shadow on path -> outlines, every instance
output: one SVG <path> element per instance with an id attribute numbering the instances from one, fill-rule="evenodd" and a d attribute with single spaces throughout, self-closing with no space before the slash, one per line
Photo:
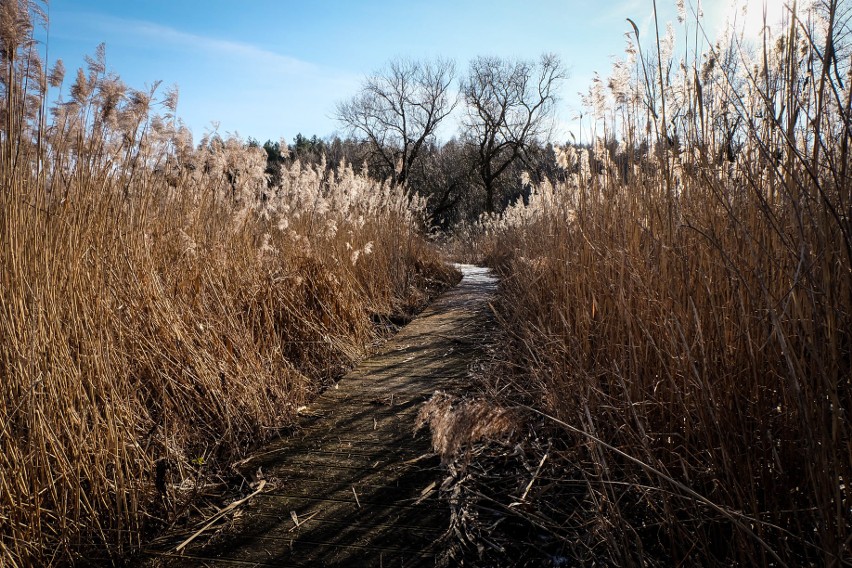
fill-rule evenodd
<path id="1" fill-rule="evenodd" d="M 296 434 L 263 447 L 247 461 L 246 468 L 261 469 L 269 483 L 263 491 L 237 510 L 238 514 L 226 529 L 202 535 L 179 554 L 172 543 L 171 548 L 148 551 L 147 566 L 433 566 L 440 553 L 432 544 L 448 528 L 449 512 L 438 500 L 437 487 L 442 481 L 439 459 L 431 452 L 428 428 L 414 434 L 415 420 L 421 406 L 437 389 L 458 388 L 466 379 L 469 366 L 478 356 L 493 323 L 488 305 L 496 290 L 496 281 L 487 269 L 459 264 L 464 276 L 459 285 L 436 299 L 426 310 L 388 342 L 381 353 L 365 361 L 306 409 Z"/>

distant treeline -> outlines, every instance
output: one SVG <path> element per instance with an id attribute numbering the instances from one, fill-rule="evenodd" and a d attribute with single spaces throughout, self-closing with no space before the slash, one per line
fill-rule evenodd
<path id="1" fill-rule="evenodd" d="M 476 178 L 476 161 L 472 148 L 455 138 L 443 143 L 433 141 L 424 147 L 422 158 L 411 171 L 407 182 L 411 190 L 427 199 L 427 222 L 432 230 L 447 230 L 459 222 L 476 220 L 485 210 L 485 190 Z M 315 135 L 308 138 L 299 133 L 289 145 L 269 140 L 262 144 L 250 138 L 247 143 L 252 146 L 262 146 L 267 153 L 267 171 L 270 187 L 278 185 L 282 171 L 297 161 L 304 165 L 320 165 L 325 161 L 327 170 L 336 172 L 342 163 L 350 164 L 357 173 L 366 173 L 377 181 L 390 181 L 393 171 L 373 160 L 369 142 L 349 137 L 332 136 L 321 138 Z M 548 180 L 561 180 L 565 174 L 557 165 L 555 152 L 552 143 L 531 143 L 524 157 L 511 165 L 497 181 L 495 195 L 495 210 L 499 212 L 518 200 L 528 198 L 532 183 Z"/>

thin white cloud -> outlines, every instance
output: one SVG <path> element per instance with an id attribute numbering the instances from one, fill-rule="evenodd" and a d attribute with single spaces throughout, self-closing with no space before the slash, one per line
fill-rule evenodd
<path id="1" fill-rule="evenodd" d="M 117 30 L 121 30 L 120 36 L 137 40 L 143 40 L 159 46 L 170 46 L 188 50 L 211 57 L 226 58 L 248 63 L 252 66 L 263 66 L 281 73 L 302 74 L 320 71 L 315 64 L 282 54 L 248 43 L 204 35 L 195 34 L 148 21 L 121 18 L 99 14 L 87 14 L 82 20 L 98 29 L 100 33 L 112 35 Z"/>
<path id="2" fill-rule="evenodd" d="M 316 71 L 316 66 L 312 64 L 293 57 L 267 50 L 251 44 L 189 33 L 169 27 L 142 21 L 132 21 L 127 23 L 131 33 L 135 33 L 155 41 L 162 41 L 173 45 L 180 46 L 218 56 L 229 56 L 248 60 L 254 63 L 273 66 L 280 72 L 301 73 Z"/>

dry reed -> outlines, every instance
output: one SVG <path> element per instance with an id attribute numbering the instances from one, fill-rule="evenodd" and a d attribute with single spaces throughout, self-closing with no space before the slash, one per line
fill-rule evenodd
<path id="1" fill-rule="evenodd" d="M 69 79 L 61 63 L 46 72 L 33 39 L 33 18 L 39 18 L 39 4 L 23 0 L 0 2 L 2 110 L 0 114 L 0 491 L 0 563 L 3 567 L 71 563 L 93 547 L 115 559 L 139 544 L 142 532 L 173 521 L 206 475 L 221 469 L 294 418 L 297 407 L 364 354 L 379 337 L 374 320 L 415 309 L 450 274 L 416 232 L 423 206 L 402 191 L 368 180 L 344 165 L 336 177 L 323 167 L 286 169 L 280 186 L 268 187 L 264 150 L 212 134 L 194 149 L 189 133 L 176 118 L 177 91 L 132 90 L 107 70 L 103 48 Z"/>
<path id="2" fill-rule="evenodd" d="M 731 29 L 719 42 L 702 48 L 700 21 L 685 22 L 687 54 L 675 60 L 672 36 L 641 46 L 634 27 L 626 59 L 616 63 L 611 80 L 596 80 L 587 99 L 599 135 L 591 148 L 565 147 L 559 154 L 568 181 L 536 187 L 528 205 L 518 204 L 498 219 L 484 222 L 494 261 L 504 278 L 499 312 L 506 326 L 509 365 L 517 368 L 516 390 L 563 427 L 567 458 L 582 467 L 597 540 L 591 559 L 618 565 L 837 565 L 852 563 L 852 510 L 848 486 L 852 472 L 850 361 L 852 354 L 852 204 L 849 149 L 852 114 L 852 51 L 849 3 L 830 0 L 788 10 L 783 27 L 769 29 L 751 46 Z"/>

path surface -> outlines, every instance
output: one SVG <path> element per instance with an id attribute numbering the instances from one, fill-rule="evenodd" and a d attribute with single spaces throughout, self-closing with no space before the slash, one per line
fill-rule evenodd
<path id="1" fill-rule="evenodd" d="M 458 390 L 463 385 L 470 363 L 478 357 L 492 321 L 487 303 L 496 291 L 496 281 L 486 269 L 460 264 L 464 277 L 458 286 L 444 294 L 386 344 L 382 352 L 364 362 L 309 406 L 296 434 L 262 448 L 247 464 L 255 472 L 259 467 L 268 483 L 264 490 L 239 509 L 239 514 L 227 529 L 201 535 L 180 554 L 172 549 L 155 553 L 154 566 L 433 566 L 440 553 L 432 543 L 448 528 L 449 509 L 438 501 L 436 486 L 442 482 L 439 459 L 431 452 L 428 427 L 414 435 L 415 419 L 422 404 L 438 389 Z"/>

